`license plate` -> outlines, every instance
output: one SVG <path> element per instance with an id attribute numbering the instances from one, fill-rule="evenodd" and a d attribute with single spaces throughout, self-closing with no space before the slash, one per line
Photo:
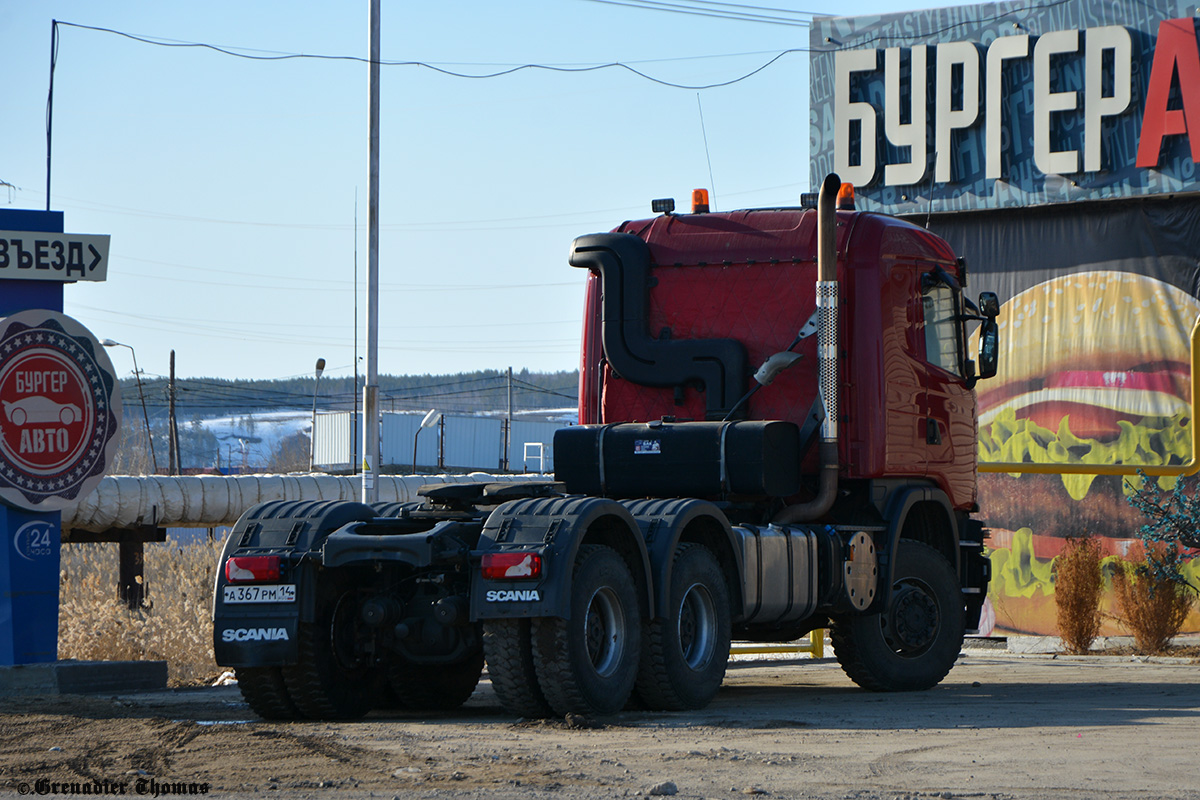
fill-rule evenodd
<path id="1" fill-rule="evenodd" d="M 224 603 L 275 603 L 280 602 L 291 603 L 296 601 L 296 587 L 293 583 L 288 585 L 260 585 L 224 586 Z"/>

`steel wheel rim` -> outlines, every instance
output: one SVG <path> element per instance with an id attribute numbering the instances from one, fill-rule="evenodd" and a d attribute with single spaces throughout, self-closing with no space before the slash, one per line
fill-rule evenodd
<path id="1" fill-rule="evenodd" d="M 889 612 L 881 616 L 880 622 L 884 638 L 891 650 L 902 658 L 917 658 L 930 650 L 936 640 L 941 621 L 941 611 L 932 588 L 923 581 L 910 577 L 896 583 L 893 588 L 893 601 Z"/>
<path id="2" fill-rule="evenodd" d="M 362 658 L 355 653 L 355 643 L 357 632 L 357 622 L 354 610 L 354 593 L 346 592 L 339 597 L 331 616 L 329 632 L 330 650 L 336 665 L 344 672 L 355 672 L 363 666 Z"/>
<path id="3" fill-rule="evenodd" d="M 584 625 L 584 638 L 589 660 L 598 675 L 608 677 L 616 671 L 621 661 L 625 646 L 626 633 L 624 616 L 619 599 L 611 587 L 602 587 L 593 593 L 588 604 Z"/>
<path id="4" fill-rule="evenodd" d="M 687 588 L 679 606 L 677 629 L 678 639 L 684 661 L 691 670 L 698 671 L 704 668 L 710 662 L 715 649 L 716 627 L 716 616 L 715 605 L 707 587 L 697 582 Z"/>

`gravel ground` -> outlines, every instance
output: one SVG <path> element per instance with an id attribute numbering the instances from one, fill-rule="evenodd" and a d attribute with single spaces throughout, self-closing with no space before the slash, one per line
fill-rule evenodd
<path id="1" fill-rule="evenodd" d="M 71 696 L 5 699 L 0 710 L 0 794 L 79 795 L 98 785 L 116 794 L 173 796 L 207 787 L 208 796 L 328 798 L 595 798 L 656 795 L 686 798 L 904 798 L 1200 798 L 1200 668 L 1193 659 L 1148 660 L 1121 656 L 1056 657 L 971 648 L 941 685 L 927 692 L 882 695 L 854 688 L 833 660 L 736 662 L 714 704 L 699 712 L 668 714 L 628 711 L 603 719 L 518 720 L 503 712 L 485 678 L 467 705 L 453 714 L 377 714 L 349 723 L 283 723 L 256 721 L 233 686 L 119 696 Z"/>

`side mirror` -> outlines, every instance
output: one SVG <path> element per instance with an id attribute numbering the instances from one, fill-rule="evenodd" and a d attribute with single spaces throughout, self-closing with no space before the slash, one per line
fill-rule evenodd
<path id="1" fill-rule="evenodd" d="M 998 368 L 998 353 L 999 341 L 998 326 L 996 322 L 1000 307 L 998 296 L 993 292 L 982 292 L 979 296 L 979 310 L 984 319 L 979 330 L 978 374 L 976 380 L 994 377 Z"/>
<path id="2" fill-rule="evenodd" d="M 999 313 L 999 303 L 998 296 L 993 292 L 982 292 L 979 296 L 979 309 L 981 314 L 986 317 L 994 319 Z"/>
<path id="3" fill-rule="evenodd" d="M 983 379 L 994 377 L 997 373 L 998 363 L 998 351 L 999 343 L 998 326 L 993 315 L 982 323 L 979 331 L 978 378 Z"/>

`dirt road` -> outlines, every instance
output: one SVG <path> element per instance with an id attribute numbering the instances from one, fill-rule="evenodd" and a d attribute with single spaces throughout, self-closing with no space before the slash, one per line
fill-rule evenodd
<path id="1" fill-rule="evenodd" d="M 376 714 L 354 723 L 270 723 L 255 721 L 234 687 L 109 697 L 69 697 L 5 700 L 0 715 L 0 795 L 78 796 L 86 784 L 133 796 L 173 796 L 202 789 L 214 797 L 419 798 L 607 798 L 676 791 L 679 798 L 881 798 L 1184 798 L 1200 800 L 1200 665 L 1185 663 L 1135 663 L 1127 657 L 1047 658 L 968 651 L 942 685 L 926 693 L 874 695 L 854 688 L 834 662 L 761 663 L 732 668 L 716 701 L 700 713 L 658 714 L 630 711 L 599 721 L 517 721 L 500 710 L 486 680 L 459 713 L 430 716 Z"/>

